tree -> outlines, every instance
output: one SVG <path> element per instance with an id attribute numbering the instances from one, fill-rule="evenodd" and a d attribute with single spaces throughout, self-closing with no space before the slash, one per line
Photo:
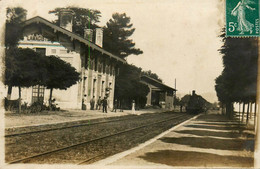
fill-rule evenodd
<path id="1" fill-rule="evenodd" d="M 17 8 L 7 8 L 6 15 L 7 19 L 6 20 L 5 39 L 5 45 L 8 50 L 11 47 L 16 47 L 19 40 L 23 38 L 22 35 L 22 28 L 21 23 L 26 20 L 27 10 L 24 9 L 19 7 L 15 7 Z"/>
<path id="2" fill-rule="evenodd" d="M 45 80 L 47 74 L 47 70 L 45 68 L 46 59 L 38 53 L 31 49 L 25 48 L 27 49 L 15 48 L 11 49 L 13 50 L 7 50 L 6 55 L 7 56 L 5 61 L 6 65 L 5 78 L 5 85 L 7 85 L 10 87 L 14 87 L 12 86 L 18 87 L 19 91 L 19 109 L 18 111 L 20 114 L 21 110 L 21 88 L 24 87 L 30 87 L 39 84 L 43 84 Z"/>
<path id="3" fill-rule="evenodd" d="M 144 52 L 138 48 L 135 48 L 135 44 L 132 39 L 129 39 L 132 34 L 134 33 L 135 29 L 136 28 L 132 28 L 133 24 L 130 24 L 130 17 L 127 17 L 125 13 L 121 14 L 117 13 L 112 14 L 112 19 L 109 20 L 104 28 L 104 41 L 103 45 L 104 49 L 105 49 L 118 56 L 122 58 L 126 58 L 127 56 L 132 54 L 137 55 L 141 54 Z"/>
<path id="4" fill-rule="evenodd" d="M 98 27 L 99 26 L 95 23 L 98 23 L 101 16 L 101 12 L 98 10 L 91 9 L 85 8 L 80 8 L 71 6 L 66 8 L 65 8 L 74 12 L 73 19 L 73 32 L 74 32 L 82 36 L 84 36 L 84 30 L 85 28 L 94 29 Z M 58 16 L 60 11 L 64 9 L 64 8 L 54 8 L 56 9 L 50 11 L 48 12 Z M 58 25 L 59 25 L 59 19 L 58 19 L 53 22 Z"/>
<path id="5" fill-rule="evenodd" d="M 144 75 L 145 75 L 157 80 L 157 81 L 162 82 L 162 81 L 156 73 L 152 73 L 150 69 L 149 71 L 142 71 L 141 74 Z"/>
<path id="6" fill-rule="evenodd" d="M 27 12 L 25 9 L 18 7 L 14 8 L 7 8 L 6 15 L 7 19 L 6 20 L 5 39 L 5 43 L 6 51 L 5 49 L 6 57 L 6 58 L 11 60 L 14 58 L 7 58 L 13 56 L 9 56 L 11 50 L 17 50 L 13 48 L 17 48 L 18 41 L 23 38 L 22 33 L 22 28 L 21 24 L 26 18 Z M 11 96 L 12 88 L 12 86 L 8 86 L 8 90 L 7 99 L 9 100 Z M 6 64 L 6 71 L 12 72 L 12 70 L 7 70 L 9 69 L 13 69 L 16 67 L 14 63 L 13 66 L 9 65 L 7 66 Z"/>
<path id="7" fill-rule="evenodd" d="M 124 103 L 129 104 L 130 104 L 133 99 L 136 100 L 136 103 L 142 106 L 144 105 L 146 101 L 146 97 L 149 91 L 149 90 L 148 86 L 140 82 L 141 68 L 137 68 L 136 66 L 132 65 L 123 65 L 120 70 L 120 72 L 119 76 L 116 77 L 115 90 L 115 98 L 116 98 L 122 102 L 124 99 Z"/>
<path id="8" fill-rule="evenodd" d="M 257 66 L 257 40 L 253 38 L 235 38 L 225 37 L 225 32 L 220 36 L 223 38 L 224 44 L 219 51 L 223 56 L 223 61 L 224 69 L 221 75 L 216 78 L 216 83 L 215 87 L 219 101 L 220 101 L 225 105 L 227 114 L 231 119 L 233 116 L 233 102 L 243 102 L 243 112 L 242 116 L 244 116 L 244 104 L 251 102 L 255 102 L 256 94 L 256 88 Z"/>
<path id="9" fill-rule="evenodd" d="M 51 105 L 52 95 L 53 89 L 58 89 L 65 90 L 75 84 L 80 80 L 80 74 L 76 71 L 77 70 L 68 63 L 62 60 L 55 56 L 51 55 L 52 56 L 47 56 L 47 61 L 48 59 L 47 66 L 47 77 L 43 85 L 47 87 L 47 89 L 50 89 L 49 105 L 51 109 Z"/>

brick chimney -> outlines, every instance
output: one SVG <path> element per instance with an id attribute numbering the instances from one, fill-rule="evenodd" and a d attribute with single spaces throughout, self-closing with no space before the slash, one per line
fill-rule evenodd
<path id="1" fill-rule="evenodd" d="M 71 10 L 63 8 L 63 9 L 60 10 L 59 15 L 60 27 L 61 27 L 72 32 L 73 20 L 73 18 L 74 12 Z"/>
<path id="2" fill-rule="evenodd" d="M 94 30 L 85 28 L 84 31 L 84 38 L 92 42 L 93 40 L 93 31 Z"/>
<path id="3" fill-rule="evenodd" d="M 95 44 L 101 47 L 103 46 L 103 32 L 102 28 L 96 28 L 96 35 L 95 40 Z"/>

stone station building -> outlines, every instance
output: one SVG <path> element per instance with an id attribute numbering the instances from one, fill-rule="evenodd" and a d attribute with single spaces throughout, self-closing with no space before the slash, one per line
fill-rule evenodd
<path id="1" fill-rule="evenodd" d="M 24 48 L 30 48 L 46 55 L 54 55 L 69 63 L 80 73 L 81 79 L 78 83 L 65 90 L 53 89 L 53 98 L 55 98 L 58 106 L 64 109 L 82 109 L 82 106 L 84 95 L 87 95 L 87 109 L 90 109 L 90 100 L 94 95 L 97 102 L 98 97 L 104 98 L 104 96 L 108 96 L 108 101 L 109 107 L 112 107 L 114 98 L 115 78 L 119 71 L 119 65 L 126 62 L 126 61 L 110 53 L 102 48 L 103 33 L 101 28 L 96 28 L 95 32 L 96 36 L 89 39 L 89 37 L 93 35 L 93 30 L 87 29 L 86 28 L 84 38 L 72 32 L 72 19 L 73 19 L 71 11 L 64 11 L 59 14 L 60 20 L 60 26 L 57 25 L 43 18 L 38 16 L 25 21 L 23 26 L 23 31 L 24 39 L 19 42 L 19 47 Z M 34 86 L 30 88 L 22 88 L 22 103 L 26 103 L 31 104 L 37 101 L 42 101 L 47 104 L 48 102 L 50 91 L 42 86 Z M 18 99 L 18 89 L 13 88 L 11 99 Z M 95 38 L 95 44 L 91 40 Z M 66 18 L 65 22 L 62 18 Z"/>

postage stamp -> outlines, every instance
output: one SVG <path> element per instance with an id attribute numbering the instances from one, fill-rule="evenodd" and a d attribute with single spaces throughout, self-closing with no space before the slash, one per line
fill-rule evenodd
<path id="1" fill-rule="evenodd" d="M 226 0 L 226 36 L 232 36 L 236 37 L 253 36 L 255 37 L 260 36 L 259 29 L 259 14 L 260 16 L 259 9 L 259 0 Z"/>

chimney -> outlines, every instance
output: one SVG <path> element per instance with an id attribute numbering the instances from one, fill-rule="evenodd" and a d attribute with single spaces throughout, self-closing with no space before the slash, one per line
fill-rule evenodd
<path id="1" fill-rule="evenodd" d="M 95 40 L 95 44 L 101 47 L 103 46 L 103 32 L 102 28 L 96 28 L 96 35 Z"/>
<path id="2" fill-rule="evenodd" d="M 195 90 L 192 91 L 192 96 L 196 95 L 195 94 Z"/>
<path id="3" fill-rule="evenodd" d="M 63 9 L 60 10 L 59 15 L 60 27 L 61 27 L 67 30 L 72 32 L 73 20 L 73 18 L 74 12 L 71 10 L 63 8 Z"/>
<path id="4" fill-rule="evenodd" d="M 94 30 L 90 29 L 85 28 L 84 31 L 84 38 L 90 41 L 91 43 L 93 40 L 93 31 Z"/>

